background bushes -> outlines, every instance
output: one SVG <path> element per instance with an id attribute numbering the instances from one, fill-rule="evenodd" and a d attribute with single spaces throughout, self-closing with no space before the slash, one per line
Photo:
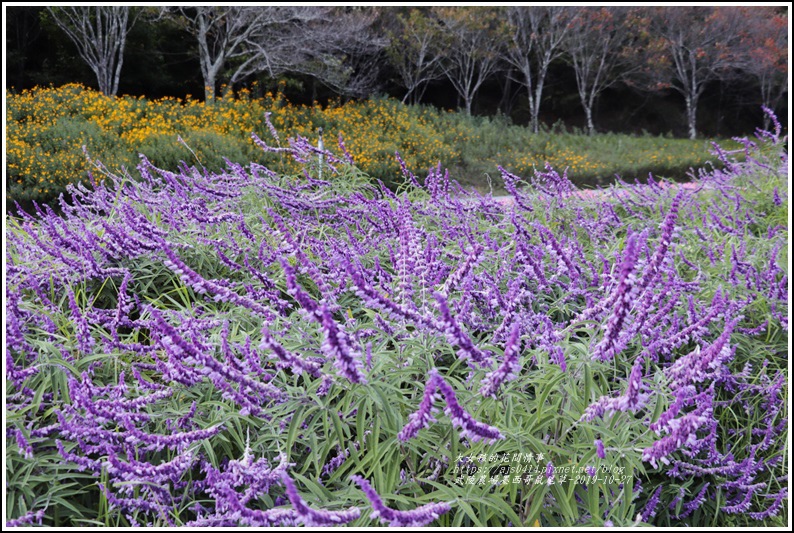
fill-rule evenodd
<path id="1" fill-rule="evenodd" d="M 102 177 L 92 161 L 99 161 L 113 172 L 136 167 L 141 152 L 158 166 L 175 169 L 180 161 L 220 171 L 225 159 L 244 164 L 254 161 L 288 174 L 300 172 L 296 164 L 271 153 L 264 153 L 250 140 L 252 131 L 273 146 L 287 147 L 289 137 L 303 136 L 316 144 L 318 127 L 324 128 L 326 149 L 335 150 L 340 133 L 360 170 L 394 188 L 404 180 L 395 153 L 399 153 L 409 169 L 419 175 L 440 161 L 449 167 L 453 179 L 481 190 L 503 191 L 496 165 L 524 177 L 548 164 L 563 171 L 578 185 L 605 185 L 617 174 L 627 180 L 646 179 L 648 174 L 683 180 L 690 168 L 703 166 L 713 158 L 709 141 L 615 134 L 587 136 L 560 126 L 535 134 L 503 117 L 471 117 L 430 107 L 404 105 L 391 98 L 294 106 L 280 92 L 254 97 L 248 91 L 218 99 L 213 105 L 190 98 L 149 100 L 132 97 L 108 97 L 75 83 L 56 88 L 37 88 L 17 94 L 7 93 L 7 207 L 19 202 L 53 202 L 70 184 Z M 273 138 L 264 118 L 267 111 L 279 137 Z"/>

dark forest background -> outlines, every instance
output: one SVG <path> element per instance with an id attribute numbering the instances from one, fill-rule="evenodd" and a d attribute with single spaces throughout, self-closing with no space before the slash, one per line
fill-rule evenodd
<path id="1" fill-rule="evenodd" d="M 154 99 L 167 96 L 203 98 L 205 94 L 196 37 L 177 16 L 163 17 L 153 10 L 138 17 L 127 36 L 118 93 Z M 78 53 L 77 47 L 55 23 L 52 14 L 43 6 L 6 7 L 6 89 L 16 91 L 41 86 L 77 82 L 97 88 L 97 77 Z M 678 137 L 687 137 L 686 111 L 682 95 L 668 87 L 651 90 L 645 85 L 619 80 L 601 93 L 593 109 L 594 120 L 599 132 L 670 134 Z M 748 134 L 761 124 L 763 115 L 758 79 L 734 68 L 730 75 L 720 76 L 705 85 L 697 110 L 698 136 L 725 137 Z M 322 77 L 303 72 L 282 72 L 274 76 L 262 72 L 246 76 L 232 88 L 250 87 L 256 96 L 275 89 L 280 81 L 282 90 L 293 103 L 326 102 L 331 99 L 387 95 L 402 99 L 406 91 L 388 53 L 369 53 L 369 62 L 377 66 L 377 79 L 353 96 L 323 82 Z M 544 127 L 584 128 L 586 124 L 570 59 L 563 54 L 552 62 L 546 76 L 539 118 Z M 472 113 L 478 115 L 507 115 L 515 124 L 527 124 L 530 119 L 525 87 L 515 81 L 521 76 L 506 64 L 486 79 L 473 100 Z M 449 79 L 441 76 L 428 82 L 419 102 L 448 109 L 460 109 L 464 104 Z M 389 36 L 398 35 L 413 8 L 383 8 L 379 8 L 367 30 L 389 42 Z M 787 100 L 780 98 L 775 110 L 786 126 Z M 771 13 L 787 17 L 787 8 L 766 8 Z M 430 9 L 424 8 L 423 14 L 431 16 Z M 217 83 L 225 82 L 222 74 Z"/>

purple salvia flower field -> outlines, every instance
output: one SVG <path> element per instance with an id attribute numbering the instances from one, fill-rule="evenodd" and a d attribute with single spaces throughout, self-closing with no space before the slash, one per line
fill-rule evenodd
<path id="1" fill-rule="evenodd" d="M 302 138 L 282 140 L 266 116 L 274 148 L 254 135 L 254 144 L 305 165 L 295 176 L 231 163 L 219 174 L 183 164 L 177 169 L 159 169 L 143 156 L 136 173 L 104 174 L 94 188 L 74 187 L 57 214 L 47 206 L 6 220 L 6 526 L 217 527 L 315 526 L 633 526 L 763 526 L 784 524 L 788 516 L 789 248 L 786 140 L 777 129 L 746 140 L 739 159 L 715 146 L 720 167 L 691 172 L 691 184 L 679 185 L 652 177 L 645 183 L 621 181 L 597 191 L 581 191 L 564 172 L 548 167 L 525 179 L 499 166 L 512 203 L 464 190 L 439 163 L 424 175 L 398 158 L 406 184 L 396 193 L 358 171 L 340 136 L 338 156 Z"/>

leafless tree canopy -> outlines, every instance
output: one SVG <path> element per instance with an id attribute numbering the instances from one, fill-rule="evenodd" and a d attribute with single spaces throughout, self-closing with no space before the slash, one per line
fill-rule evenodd
<path id="1" fill-rule="evenodd" d="M 442 56 L 440 67 L 459 95 L 464 101 L 467 114 L 471 114 L 473 99 L 485 80 L 499 69 L 502 58 L 502 39 L 500 38 L 497 13 L 491 8 L 478 8 L 472 7 L 464 10 L 457 8 L 435 8 L 433 14 L 441 22 L 441 29 L 438 38 L 441 44 Z"/>
<path id="2" fill-rule="evenodd" d="M 441 67 L 442 56 L 438 41 L 439 26 L 437 22 L 418 10 L 413 10 L 407 15 L 398 15 L 394 29 L 389 32 L 389 43 L 387 53 L 391 63 L 400 78 L 402 85 L 407 91 L 402 100 L 404 104 L 410 98 L 411 103 L 418 103 L 421 99 L 429 82 L 439 79 L 444 76 Z"/>
<path id="3" fill-rule="evenodd" d="M 568 55 L 576 77 L 577 88 L 586 118 L 588 133 L 592 135 L 596 131 L 593 119 L 593 108 L 598 95 L 621 78 L 616 72 L 619 65 L 625 77 L 629 69 L 626 59 L 627 46 L 632 42 L 634 33 L 627 23 L 628 8 L 618 7 L 580 7 L 573 10 L 566 37 L 562 42 L 562 47 Z"/>
<path id="4" fill-rule="evenodd" d="M 57 7 L 48 9 L 54 21 L 77 46 L 80 57 L 86 62 L 96 75 L 100 91 L 106 95 L 113 95 L 117 93 L 124 52 L 126 37 L 134 22 L 135 16 L 130 23 L 130 7 L 123 6 L 113 7 L 96 7 Z"/>
<path id="5" fill-rule="evenodd" d="M 385 84 L 388 68 L 406 90 L 402 101 L 420 102 L 429 84 L 445 77 L 470 115 L 477 94 L 487 80 L 504 71 L 501 80 L 518 81 L 526 90 L 531 129 L 538 132 L 546 77 L 554 63 L 571 65 L 589 133 L 595 132 L 594 107 L 601 92 L 620 80 L 643 90 L 676 90 L 685 100 L 688 134 L 695 138 L 698 102 L 709 84 L 739 75 L 757 80 L 763 104 L 773 108 L 788 91 L 788 16 L 775 7 L 585 7 L 557 6 L 461 7 L 407 7 L 249 6 L 240 5 L 146 8 L 114 7 L 48 7 L 53 20 L 77 46 L 80 55 L 94 72 L 102 93 L 117 94 L 127 34 L 141 13 L 153 11 L 174 21 L 194 36 L 207 101 L 213 101 L 220 84 L 231 89 L 262 72 L 273 78 L 289 73 L 308 76 L 344 96 L 366 97 Z"/>
<path id="6" fill-rule="evenodd" d="M 539 127 L 540 106 L 547 72 L 552 62 L 564 53 L 562 44 L 569 30 L 569 23 L 573 13 L 572 9 L 558 6 L 540 6 L 534 7 L 515 6 L 507 8 L 507 16 L 509 23 L 510 44 L 505 58 L 519 71 L 523 78 L 522 82 L 528 90 L 531 128 L 537 133 Z"/>
<path id="7" fill-rule="evenodd" d="M 365 97 L 383 85 L 382 68 L 385 61 L 385 50 L 389 42 L 387 37 L 378 29 L 379 19 L 383 14 L 381 10 L 376 8 L 338 8 L 332 8 L 327 19 L 312 28 L 306 43 L 308 49 L 305 56 L 305 61 L 293 63 L 291 70 L 313 76 L 321 82 L 340 94 L 353 97 Z"/>
<path id="8" fill-rule="evenodd" d="M 207 101 L 213 99 L 220 76 L 228 71 L 227 80 L 229 89 L 251 75 L 264 72 L 273 77 L 288 72 L 310 74 L 337 91 L 355 96 L 365 95 L 377 78 L 377 70 L 372 60 L 386 44 L 384 39 L 372 34 L 370 28 L 376 15 L 373 11 L 346 11 L 340 8 L 307 6 L 257 7 L 216 7 L 164 8 L 166 15 L 181 17 L 186 29 L 196 36 Z"/>

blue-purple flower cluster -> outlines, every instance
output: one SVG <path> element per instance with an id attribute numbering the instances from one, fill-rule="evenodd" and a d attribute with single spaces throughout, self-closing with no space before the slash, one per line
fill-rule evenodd
<path id="1" fill-rule="evenodd" d="M 398 433 L 398 440 L 406 441 L 416 436 L 419 431 L 435 420 L 431 414 L 437 410 L 433 405 L 438 396 L 437 391 L 443 396 L 446 406 L 444 412 L 460 430 L 460 435 L 474 442 L 483 440 L 490 443 L 505 438 L 498 429 L 478 421 L 461 406 L 454 390 L 443 378 L 435 367 L 428 372 L 429 378 L 425 386 L 423 397 L 418 410 L 410 415 L 408 422 Z"/>
<path id="2" fill-rule="evenodd" d="M 381 184 L 346 186 L 334 174 L 353 162 L 340 139 L 341 159 L 300 137 L 282 147 L 273 126 L 265 120 L 279 146 L 258 145 L 307 163 L 305 176 L 281 176 L 261 166 L 230 164 L 222 174 L 184 165 L 175 172 L 160 169 L 142 157 L 137 181 L 110 173 L 92 190 L 77 186 L 58 214 L 48 207 L 9 221 L 6 301 L 7 461 L 37 461 L 58 454 L 57 476 L 79 471 L 93 481 L 83 489 L 130 525 L 250 526 L 366 524 L 348 478 L 357 483 L 374 510 L 370 517 L 392 526 L 450 525 L 455 503 L 424 493 L 439 479 L 453 449 L 544 444 L 602 460 L 631 452 L 646 468 L 692 490 L 637 489 L 633 497 L 644 522 L 669 509 L 682 522 L 705 504 L 766 521 L 786 505 L 784 446 L 787 428 L 785 352 L 779 341 L 788 329 L 787 226 L 768 215 L 788 204 L 787 189 L 768 180 L 788 174 L 788 160 L 779 131 L 746 143 L 747 163 L 735 163 L 719 150 L 725 168 L 692 174 L 693 188 L 622 182 L 584 201 L 569 178 L 547 167 L 523 190 L 518 177 L 500 168 L 514 204 L 465 191 L 438 165 L 422 181 L 402 165 L 410 190 L 399 196 Z M 400 462 L 399 509 L 387 507 L 366 479 L 377 466 L 360 461 L 369 444 L 398 444 L 390 459 Z M 53 524 L 55 507 L 27 501 L 10 514 L 6 525 Z M 553 418 L 560 431 L 534 435 L 531 428 L 511 427 L 517 411 L 536 420 Z M 335 495 L 332 505 L 305 500 L 298 491 L 311 477 Z M 546 464 L 548 482 L 557 482 L 556 462 Z M 410 455 L 430 441 L 436 446 L 424 456 Z M 742 188 L 769 192 L 763 203 Z M 324 180 L 311 175 L 322 155 Z M 441 406 L 457 433 L 437 418 Z M 746 413 L 747 426 L 737 427 L 734 413 Z M 538 392 L 550 382 L 563 383 L 549 394 Z M 562 391 L 588 391 L 573 402 Z M 495 498 L 506 496 L 484 479 Z M 763 346 L 764 354 L 749 353 L 748 346 Z M 635 487 L 649 478 L 635 471 Z"/>

